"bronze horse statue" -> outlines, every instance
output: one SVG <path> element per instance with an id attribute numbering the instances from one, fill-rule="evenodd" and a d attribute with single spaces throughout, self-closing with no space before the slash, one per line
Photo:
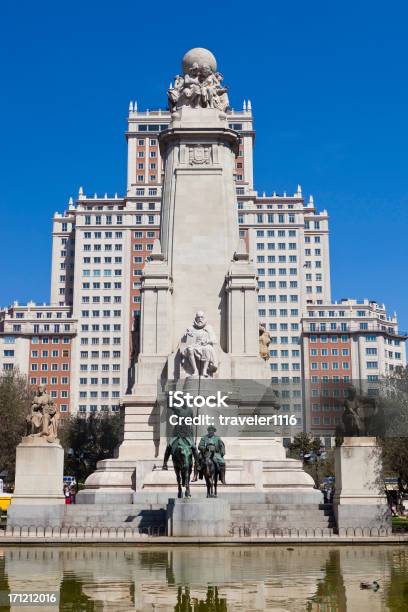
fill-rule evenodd
<path id="1" fill-rule="evenodd" d="M 183 498 L 183 492 L 182 487 L 185 487 L 185 497 L 191 497 L 190 488 L 190 480 L 193 463 L 193 454 L 191 448 L 179 441 L 177 441 L 171 451 L 174 470 L 176 475 L 178 487 L 178 498 Z"/>
<path id="2" fill-rule="evenodd" d="M 219 470 L 217 464 L 214 460 L 215 449 L 214 445 L 208 445 L 206 449 L 201 453 L 200 462 L 200 472 L 203 476 L 206 482 L 207 490 L 207 498 L 217 497 L 217 487 L 219 475 Z"/>

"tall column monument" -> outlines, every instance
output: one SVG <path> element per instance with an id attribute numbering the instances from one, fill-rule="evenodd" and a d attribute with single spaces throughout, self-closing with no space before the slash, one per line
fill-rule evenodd
<path id="1" fill-rule="evenodd" d="M 256 270 L 239 235 L 234 174 L 235 157 L 238 153 L 239 136 L 228 124 L 229 100 L 215 57 L 209 50 L 198 48 L 185 53 L 182 63 L 182 75 L 178 75 L 168 93 L 171 123 L 158 137 L 164 165 L 164 177 L 161 216 L 161 232 L 143 272 L 140 346 L 133 392 L 122 400 L 125 407 L 124 439 L 119 449 L 117 459 L 100 462 L 97 471 L 87 479 L 87 489 L 81 494 L 84 501 L 119 499 L 129 502 L 132 491 L 168 491 L 174 489 L 174 473 L 152 469 L 161 464 L 167 441 L 160 433 L 160 413 L 157 403 L 158 391 L 170 380 L 182 385 L 192 384 L 195 378 L 209 378 L 229 381 L 248 380 L 267 381 L 270 377 L 269 367 L 260 355 Z M 320 501 L 319 493 L 313 490 L 313 480 L 301 469 L 301 462 L 287 459 L 280 437 L 226 438 L 226 456 L 229 473 L 229 488 L 235 491 L 276 491 L 277 498 L 283 491 L 286 499 L 290 491 L 302 500 Z"/>

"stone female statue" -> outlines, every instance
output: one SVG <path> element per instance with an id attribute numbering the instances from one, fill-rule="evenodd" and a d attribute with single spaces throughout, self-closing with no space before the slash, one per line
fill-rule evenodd
<path id="1" fill-rule="evenodd" d="M 259 325 L 259 347 L 260 355 L 266 362 L 269 358 L 269 346 L 271 342 L 270 334 L 266 330 L 266 329 L 263 325 Z"/>
<path id="2" fill-rule="evenodd" d="M 27 418 L 27 435 L 42 437 L 51 443 L 57 441 L 58 419 L 58 414 L 54 403 L 46 391 L 45 387 L 41 385 L 37 388 L 37 392 L 33 399 L 31 406 L 31 412 Z"/>
<path id="3" fill-rule="evenodd" d="M 184 81 L 183 76 L 177 75 L 175 79 L 174 86 L 168 90 L 168 103 L 169 109 L 172 113 L 175 109 L 176 111 L 178 101 L 184 86 Z"/>

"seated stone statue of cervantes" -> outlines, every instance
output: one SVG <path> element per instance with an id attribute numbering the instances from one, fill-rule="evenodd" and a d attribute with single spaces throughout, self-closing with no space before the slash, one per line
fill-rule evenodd
<path id="1" fill-rule="evenodd" d="M 200 377 L 207 378 L 212 377 L 218 368 L 218 359 L 216 349 L 217 340 L 212 327 L 207 322 L 206 316 L 203 311 L 198 311 L 196 315 L 192 326 L 187 329 L 183 337 L 180 349 L 183 367 L 190 377 Z"/>

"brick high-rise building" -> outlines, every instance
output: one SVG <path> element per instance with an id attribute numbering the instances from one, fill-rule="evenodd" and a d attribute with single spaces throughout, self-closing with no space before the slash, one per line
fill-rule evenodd
<path id="1" fill-rule="evenodd" d="M 81 187 L 75 203 L 71 197 L 66 212 L 54 214 L 52 258 L 51 306 L 19 308 L 25 313 L 24 331 L 15 329 L 17 310 L 5 310 L 0 317 L 1 367 L 6 370 L 17 365 L 28 375 L 33 385 L 44 380 L 59 402 L 61 411 L 82 412 L 117 409 L 120 397 L 132 387 L 134 366 L 137 358 L 142 275 L 144 264 L 159 233 L 163 167 L 157 135 L 168 127 L 171 115 L 165 110 L 139 112 L 133 101 L 129 108 L 127 136 L 128 150 L 126 196 L 86 195 Z M 259 281 L 259 318 L 271 335 L 270 356 L 271 378 L 274 383 L 293 385 L 285 408 L 300 412 L 302 408 L 302 379 L 316 376 L 311 356 L 311 324 L 321 325 L 320 312 L 328 311 L 329 325 L 342 318 L 338 311 L 342 306 L 331 304 L 328 212 L 316 210 L 312 195 L 305 201 L 300 185 L 293 195 L 284 194 L 258 195 L 253 183 L 253 149 L 255 136 L 251 102 L 245 102 L 241 111 L 230 111 L 229 127 L 238 132 L 240 145 L 235 164 L 237 211 L 241 237 L 246 241 L 251 258 L 256 262 Z M 377 375 L 384 373 L 392 367 L 405 364 L 404 337 L 398 334 L 396 318 L 385 333 L 379 333 L 376 345 L 383 357 L 371 360 L 378 362 Z M 342 366 L 351 359 L 353 371 L 362 376 L 371 376 L 365 353 L 350 350 L 356 336 L 349 331 L 341 349 L 351 352 L 338 361 L 342 368 L 331 376 L 351 376 Z M 60 350 L 64 352 L 64 339 L 69 339 L 69 394 L 65 396 L 60 378 L 37 373 L 48 364 L 51 372 L 59 370 Z M 41 361 L 42 352 L 34 347 L 46 337 L 58 347 Z M 54 320 L 63 317 L 70 328 L 69 334 L 54 326 Z M 320 352 L 319 363 L 333 369 L 335 361 Z M 49 312 L 52 320 L 44 337 L 41 317 L 48 317 Z M 400 350 L 390 346 L 388 341 L 400 342 Z M 316 335 L 322 343 L 320 326 Z M 13 337 L 17 348 L 10 348 Z M 387 351 L 394 354 L 385 358 Z"/>
<path id="2" fill-rule="evenodd" d="M 11 307 L 0 312 L 0 371 L 5 372 L 12 370 L 16 367 L 27 376 L 31 386 L 44 385 L 50 390 L 50 394 L 62 414 L 68 413 L 71 402 L 72 368 L 72 348 L 77 329 L 77 321 L 72 318 L 70 306 L 44 305 L 40 306 L 30 302 L 24 307 L 15 302 Z"/>
<path id="3" fill-rule="evenodd" d="M 329 436 L 341 422 L 341 411 L 344 399 L 352 386 L 360 393 L 375 396 L 378 391 L 378 383 L 382 375 L 390 374 L 406 364 L 405 341 L 407 336 L 405 332 L 399 332 L 396 315 L 388 317 L 384 306 L 373 301 L 343 299 L 338 304 L 307 305 L 302 321 L 302 337 L 304 377 L 307 382 L 305 397 L 306 428 L 317 435 Z"/>

